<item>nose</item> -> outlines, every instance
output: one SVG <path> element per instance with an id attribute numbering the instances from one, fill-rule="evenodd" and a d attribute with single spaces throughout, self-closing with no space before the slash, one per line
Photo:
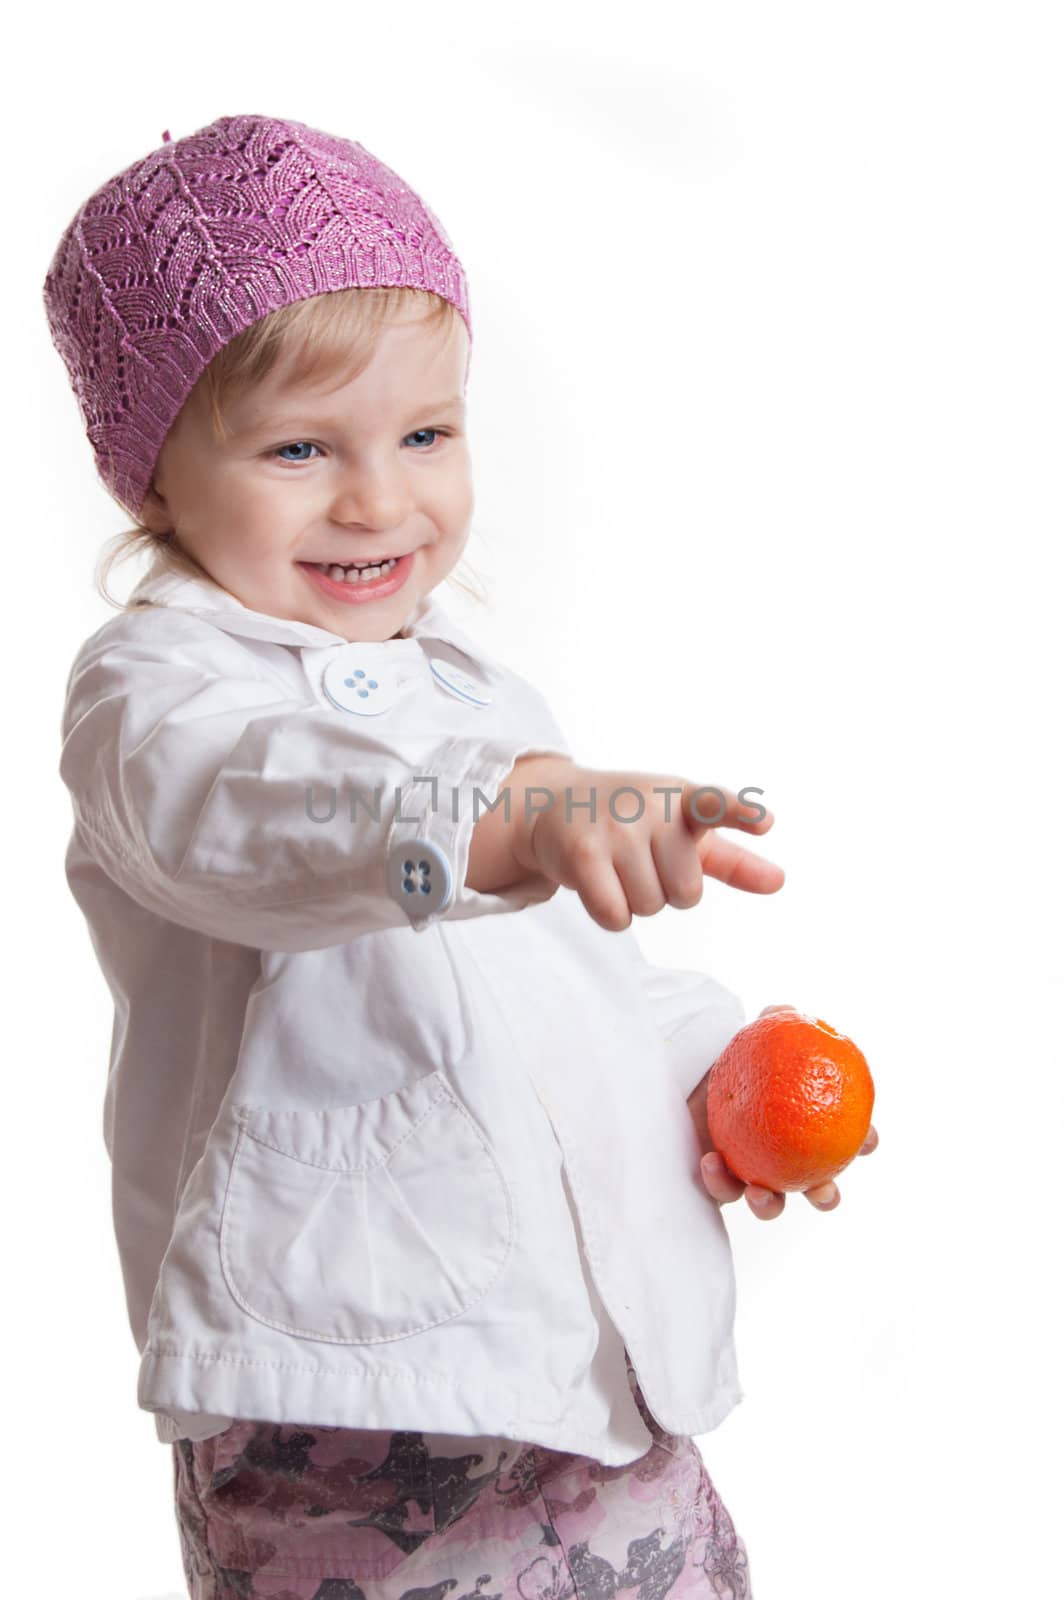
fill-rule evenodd
<path id="1" fill-rule="evenodd" d="M 372 465 L 364 462 L 347 468 L 337 488 L 332 509 L 334 520 L 345 525 L 360 526 L 377 531 L 397 526 L 407 519 L 413 508 L 411 489 L 402 468 L 398 463 L 389 465 Z"/>

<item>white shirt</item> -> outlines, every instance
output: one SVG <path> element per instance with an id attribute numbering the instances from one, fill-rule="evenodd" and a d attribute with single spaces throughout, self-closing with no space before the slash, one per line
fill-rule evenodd
<path id="1" fill-rule="evenodd" d="M 651 968 L 631 931 L 602 930 L 573 891 L 536 878 L 497 895 L 465 885 L 472 829 L 523 754 L 572 753 L 541 694 L 459 631 L 433 595 L 422 599 L 400 638 L 358 645 L 315 626 L 256 613 L 216 586 L 154 566 L 130 596 L 151 605 L 110 618 L 81 645 L 68 679 L 60 770 L 75 811 L 66 869 L 115 1005 L 104 1127 L 113 1170 L 113 1214 L 132 1330 L 140 1356 L 138 1405 L 155 1414 L 158 1439 L 208 1438 L 237 1418 L 484 1436 L 592 1455 L 610 1466 L 634 1461 L 652 1442 L 627 1382 L 625 1346 L 652 1414 L 674 1434 L 713 1430 L 741 1398 L 733 1340 L 735 1281 L 726 1225 L 698 1177 L 698 1145 L 685 1099 L 745 1018 L 738 1000 L 705 974 Z"/>

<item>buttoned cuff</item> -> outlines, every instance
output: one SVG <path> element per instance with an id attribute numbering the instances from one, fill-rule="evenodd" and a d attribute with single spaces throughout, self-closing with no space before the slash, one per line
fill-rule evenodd
<path id="1" fill-rule="evenodd" d="M 387 837 L 387 874 L 389 894 L 404 908 L 415 931 L 421 931 L 442 918 L 461 918 L 516 910 L 548 900 L 558 885 L 542 875 L 531 875 L 503 891 L 483 892 L 468 888 L 466 881 L 473 829 L 509 786 L 511 818 L 523 801 L 523 793 L 505 782 L 517 761 L 530 754 L 554 755 L 573 760 L 571 751 L 563 744 L 488 740 L 470 748 L 469 740 L 454 740 L 445 746 L 436 770 L 414 774 L 401 786 L 400 797 Z"/>

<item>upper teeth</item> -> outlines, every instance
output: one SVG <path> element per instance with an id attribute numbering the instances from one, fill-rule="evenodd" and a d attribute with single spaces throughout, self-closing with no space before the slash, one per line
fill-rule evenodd
<path id="1" fill-rule="evenodd" d="M 372 580 L 393 569 L 397 563 L 397 558 L 391 558 L 378 565 L 363 566 L 353 563 L 346 567 L 340 564 L 314 563 L 318 570 L 337 581 L 355 582 Z"/>

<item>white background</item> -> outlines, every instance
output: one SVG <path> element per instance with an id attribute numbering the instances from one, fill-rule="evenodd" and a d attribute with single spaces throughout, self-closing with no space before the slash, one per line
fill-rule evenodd
<path id="1" fill-rule="evenodd" d="M 768 1224 L 741 1202 L 725 1209 L 740 1282 L 737 1341 L 744 1400 L 699 1446 L 749 1550 L 755 1600 L 1047 1594 L 1059 1580 L 1061 1007 L 1059 682 L 1062 386 L 1061 47 L 1055 6 L 915 1 L 752 5 L 448 4 L 220 7 L 192 4 L 19 10 L 7 26 L 5 336 L 17 381 L 6 388 L 9 931 L 6 1364 L 7 1564 L 16 1591 L 133 1600 L 183 1593 L 167 1448 L 135 1401 L 136 1362 L 111 1232 L 102 1112 L 111 1004 L 62 870 L 70 807 L 56 771 L 62 690 L 76 646 L 111 613 L 91 589 L 97 548 L 126 521 L 101 488 L 39 297 L 50 255 L 77 205 L 119 168 L 223 115 L 262 111 L 357 139 L 401 173 L 439 214 L 470 274 L 475 340 L 470 395 L 478 506 L 469 558 L 492 586 L 487 612 L 446 591 L 458 619 L 544 689 L 581 760 L 763 790 L 778 823 L 755 847 L 787 869 L 782 891 L 760 898 L 707 882 L 701 905 L 632 924 L 650 959 L 714 972 L 756 1010 L 789 1001 L 852 1034 L 873 1066 L 880 1148 L 841 1177 L 842 1206 L 820 1215 L 799 1194 Z"/>

